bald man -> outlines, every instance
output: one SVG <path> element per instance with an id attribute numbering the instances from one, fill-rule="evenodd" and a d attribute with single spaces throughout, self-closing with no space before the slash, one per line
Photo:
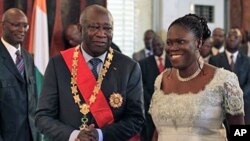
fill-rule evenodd
<path id="1" fill-rule="evenodd" d="M 111 13 L 104 7 L 97 5 L 91 5 L 82 12 L 80 18 L 81 45 L 75 48 L 71 48 L 52 58 L 49 63 L 44 76 L 44 81 L 36 115 L 36 127 L 53 141 L 90 141 L 126 141 L 130 139 L 132 141 L 139 141 L 138 137 L 145 119 L 144 114 L 144 104 L 141 71 L 138 63 L 126 56 L 118 52 L 110 47 L 113 36 L 113 19 Z"/>
<path id="2" fill-rule="evenodd" d="M 38 132 L 35 130 L 34 121 L 35 110 L 37 105 L 37 97 L 35 88 L 35 84 L 34 65 L 32 57 L 25 49 L 21 47 L 25 37 L 26 33 L 29 28 L 28 21 L 26 15 L 20 10 L 16 8 L 11 8 L 6 11 L 3 15 L 1 20 L 2 36 L 0 42 L 0 108 L 0 141 L 37 141 L 38 137 Z"/>

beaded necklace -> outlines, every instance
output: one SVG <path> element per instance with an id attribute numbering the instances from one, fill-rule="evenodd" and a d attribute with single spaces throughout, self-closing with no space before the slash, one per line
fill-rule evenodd
<path id="1" fill-rule="evenodd" d="M 204 61 L 201 59 L 199 59 L 200 68 L 197 69 L 192 75 L 185 78 L 181 77 L 179 73 L 179 69 L 177 69 L 176 74 L 179 81 L 185 82 L 189 81 L 194 78 L 198 76 L 202 69 L 204 65 Z"/>

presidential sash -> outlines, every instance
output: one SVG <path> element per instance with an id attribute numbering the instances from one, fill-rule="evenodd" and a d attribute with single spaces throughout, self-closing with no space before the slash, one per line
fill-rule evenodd
<path id="1" fill-rule="evenodd" d="M 90 104 L 89 100 L 90 100 L 92 94 L 95 87 L 97 83 L 96 79 L 95 79 L 93 74 L 89 68 L 83 56 L 80 51 L 79 51 L 77 71 L 76 78 L 76 83 L 81 95 L 84 100 L 86 104 Z M 95 102 L 94 103 L 90 105 L 89 109 L 96 121 L 99 128 L 100 128 L 108 124 L 112 124 L 114 120 L 112 112 L 105 97 L 103 93 L 100 89 L 96 96 Z M 71 49 L 64 51 L 61 52 L 61 53 L 65 62 L 66 62 L 67 66 L 71 73 L 71 74 L 76 72 L 72 72 L 72 62 L 75 51 L 75 47 Z"/>

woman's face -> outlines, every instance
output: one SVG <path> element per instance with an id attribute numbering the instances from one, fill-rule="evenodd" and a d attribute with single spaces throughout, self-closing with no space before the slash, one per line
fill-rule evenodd
<path id="1" fill-rule="evenodd" d="M 197 54 L 199 54 L 198 46 L 202 45 L 201 44 L 194 35 L 193 32 L 179 25 L 174 25 L 168 30 L 167 35 L 166 48 L 166 52 L 173 67 L 179 69 L 185 69 L 192 65 L 192 63 L 196 63 L 197 59 Z"/>

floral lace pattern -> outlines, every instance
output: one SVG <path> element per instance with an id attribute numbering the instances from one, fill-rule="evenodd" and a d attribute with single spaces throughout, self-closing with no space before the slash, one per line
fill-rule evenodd
<path id="1" fill-rule="evenodd" d="M 226 113 L 233 115 L 241 114 L 244 113 L 243 97 L 243 93 L 239 86 L 237 76 L 230 72 L 223 69 L 217 69 L 213 79 L 206 85 L 205 89 L 195 94 L 194 93 L 190 93 L 179 95 L 175 93 L 164 95 L 164 92 L 160 89 L 162 77 L 162 74 L 158 76 L 155 82 L 155 91 L 152 97 L 149 113 L 151 113 L 153 120 L 158 131 L 159 135 L 164 134 L 169 134 L 179 136 L 186 133 L 198 136 L 214 137 L 218 138 L 219 137 L 223 138 L 225 136 L 221 134 L 222 123 Z"/>

